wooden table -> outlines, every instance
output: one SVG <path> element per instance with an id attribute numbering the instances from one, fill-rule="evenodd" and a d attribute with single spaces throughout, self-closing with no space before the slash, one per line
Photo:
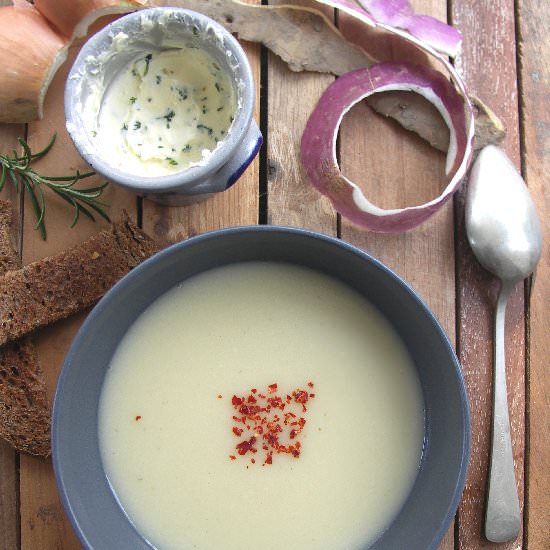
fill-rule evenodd
<path id="1" fill-rule="evenodd" d="M 255 44 L 245 44 L 258 83 L 257 117 L 266 140 L 259 157 L 231 190 L 200 204 L 178 208 L 163 208 L 111 186 L 106 195 L 113 219 L 125 208 L 151 236 L 167 244 L 216 228 L 262 223 L 305 227 L 342 238 L 373 254 L 406 279 L 429 304 L 456 345 L 468 388 L 472 414 L 472 453 L 466 489 L 455 522 L 441 544 L 441 549 L 469 550 L 490 548 L 542 550 L 550 548 L 550 377 L 547 363 L 550 355 L 550 221 L 550 5 L 547 0 L 496 0 L 415 0 L 416 10 L 454 23 L 464 34 L 463 54 L 456 61 L 471 90 L 492 106 L 508 127 L 504 147 L 525 178 L 539 209 L 545 240 L 543 256 L 536 277 L 517 287 L 508 305 L 506 331 L 508 378 L 516 476 L 523 514 L 523 527 L 516 542 L 502 545 L 489 544 L 481 535 L 489 449 L 492 361 L 492 320 L 498 282 L 481 268 L 471 254 L 464 236 L 464 191 L 428 222 L 407 234 L 383 235 L 359 230 L 338 216 L 328 202 L 305 181 L 297 156 L 299 140 L 307 117 L 333 76 L 308 73 L 293 74 L 277 57 Z M 340 136 L 341 167 L 352 180 L 367 182 L 369 197 L 385 207 L 423 202 L 439 193 L 443 179 L 443 156 L 421 141 L 359 105 L 345 118 Z M 69 550 L 80 548 L 58 499 L 50 462 L 15 453 L 0 442 L 0 550 Z M 47 95 L 44 121 L 0 127 L 0 150 L 13 148 L 16 136 L 26 134 L 33 148 L 45 144 L 55 129 L 59 136 L 54 150 L 35 167 L 43 173 L 58 174 L 84 167 L 64 129 L 62 94 L 68 63 L 57 75 Z M 72 213 L 48 196 L 47 218 L 48 242 L 40 241 L 29 205 L 4 191 L 1 196 L 14 199 L 15 228 L 24 264 L 67 248 L 99 230 L 101 225 L 81 220 L 75 229 L 68 229 Z M 70 341 L 84 317 L 84 313 L 41 331 L 35 338 L 51 394 Z M 345 33 L 345 17 L 337 20 Z"/>

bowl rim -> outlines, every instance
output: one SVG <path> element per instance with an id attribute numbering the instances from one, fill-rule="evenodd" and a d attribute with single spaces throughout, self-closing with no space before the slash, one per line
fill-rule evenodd
<path id="1" fill-rule="evenodd" d="M 204 14 L 186 8 L 176 7 L 161 6 L 140 9 L 127 14 L 107 24 L 84 43 L 69 70 L 64 91 L 64 108 L 67 130 L 77 150 L 94 170 L 117 184 L 134 191 L 158 194 L 181 190 L 183 185 L 192 190 L 195 183 L 200 184 L 203 179 L 219 170 L 231 157 L 245 137 L 252 120 L 255 102 L 255 85 L 251 67 L 246 54 L 236 38 L 222 25 Z M 87 132 L 74 121 L 80 120 L 76 93 L 81 81 L 79 74 L 80 68 L 85 65 L 87 57 L 95 52 L 97 45 L 109 39 L 113 32 L 124 32 L 126 26 L 148 14 L 159 17 L 164 13 L 172 13 L 181 18 L 187 15 L 195 22 L 199 22 L 206 27 L 211 27 L 223 37 L 223 43 L 236 58 L 241 69 L 241 78 L 243 83 L 242 104 L 237 109 L 231 132 L 211 153 L 207 161 L 166 175 L 156 176 L 146 176 L 125 172 L 105 161 L 97 148 L 91 150 L 87 148 L 83 137 Z"/>
<path id="2" fill-rule="evenodd" d="M 52 409 L 52 461 L 56 483 L 60 499 L 76 535 L 85 548 L 93 550 L 93 545 L 89 542 L 78 521 L 63 475 L 60 456 L 58 452 L 60 435 L 58 419 L 61 397 L 66 380 L 70 374 L 70 365 L 87 333 L 89 327 L 94 325 L 97 320 L 109 306 L 112 298 L 153 266 L 167 257 L 178 254 L 186 248 L 199 245 L 203 241 L 238 233 L 255 233 L 259 235 L 272 233 L 298 235 L 319 240 L 331 245 L 336 245 L 370 263 L 399 285 L 420 308 L 428 318 L 441 342 L 452 359 L 453 373 L 456 377 L 458 384 L 461 417 L 464 427 L 462 435 L 460 465 L 455 481 L 452 497 L 426 550 L 436 550 L 453 519 L 461 499 L 465 485 L 469 462 L 471 446 L 471 418 L 469 401 L 461 366 L 451 342 L 437 318 L 419 294 L 403 279 L 387 266 L 363 250 L 339 238 L 330 236 L 313 230 L 286 226 L 262 225 L 250 225 L 225 228 L 202 233 L 171 245 L 155 254 L 134 268 L 107 291 L 89 314 L 77 332 L 66 355 L 56 387 Z M 114 490 L 110 487 L 113 495 L 130 524 L 134 525 L 120 504 Z M 135 529 L 144 542 L 154 550 L 154 546 Z M 386 531 L 367 548 L 372 548 Z"/>

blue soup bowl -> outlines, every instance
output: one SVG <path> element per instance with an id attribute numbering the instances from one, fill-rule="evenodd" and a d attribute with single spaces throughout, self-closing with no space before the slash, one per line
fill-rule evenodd
<path id="1" fill-rule="evenodd" d="M 153 548 L 136 530 L 119 504 L 103 469 L 98 440 L 98 406 L 105 374 L 118 344 L 138 316 L 157 298 L 182 281 L 207 270 L 237 262 L 256 261 L 284 262 L 313 269 L 343 282 L 362 294 L 389 321 L 404 343 L 415 365 L 422 389 L 425 409 L 425 429 L 423 453 L 415 482 L 401 510 L 386 530 L 369 548 L 373 550 L 428 550 L 436 548 L 451 523 L 464 487 L 470 444 L 470 430 L 468 401 L 459 363 L 451 345 L 434 316 L 414 291 L 388 268 L 362 251 L 339 240 L 306 230 L 264 226 L 228 229 L 207 233 L 169 247 L 138 266 L 110 290 L 92 311 L 78 333 L 66 358 L 55 396 L 53 415 L 53 463 L 61 499 L 75 531 L 85 548 L 98 550 L 141 550 Z"/>

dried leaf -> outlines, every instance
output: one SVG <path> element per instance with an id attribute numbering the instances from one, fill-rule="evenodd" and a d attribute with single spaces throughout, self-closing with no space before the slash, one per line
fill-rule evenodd
<path id="1" fill-rule="evenodd" d="M 503 123 L 493 111 L 476 96 L 469 95 L 475 110 L 475 149 L 479 150 L 490 144 L 497 144 L 502 142 L 506 135 L 506 129 Z"/>
<path id="2" fill-rule="evenodd" d="M 285 5 L 277 6 L 264 6 L 247 4 L 234 0 L 224 0 L 224 2 L 215 2 L 211 0 L 149 0 L 148 6 L 176 6 L 190 9 L 204 14 L 221 24 L 242 39 L 263 44 L 287 63 L 290 69 L 297 72 L 308 71 L 336 74 L 342 74 L 355 69 L 371 65 L 374 61 L 359 47 L 347 41 L 329 19 L 316 10 L 298 6 Z"/>
<path id="3" fill-rule="evenodd" d="M 346 34 L 355 44 L 346 39 L 327 17 L 317 10 L 303 7 L 286 5 L 272 6 L 246 4 L 237 0 L 226 0 L 219 2 L 208 0 L 149 0 L 148 6 L 178 6 L 202 12 L 235 33 L 242 39 L 262 43 L 286 62 L 291 70 L 330 73 L 338 76 L 355 69 L 371 65 L 385 55 L 374 39 L 382 37 L 385 44 L 399 42 L 398 37 L 386 35 L 364 25 L 357 24 L 346 29 Z M 369 105 L 382 115 L 393 118 L 405 128 L 416 133 L 437 149 L 447 151 L 448 131 L 446 124 L 428 102 L 414 93 L 391 92 L 372 96 L 368 101 Z M 476 107 L 476 132 L 475 149 L 491 143 L 499 143 L 505 136 L 504 126 L 495 114 L 476 98 L 471 98 Z M 400 48 L 409 53 L 417 62 L 426 59 L 426 54 L 401 40 Z"/>

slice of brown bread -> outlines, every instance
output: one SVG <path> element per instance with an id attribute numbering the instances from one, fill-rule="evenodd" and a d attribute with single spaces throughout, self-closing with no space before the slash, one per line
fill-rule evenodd
<path id="1" fill-rule="evenodd" d="M 50 439 L 50 410 L 44 378 L 35 348 L 29 337 L 0 347 L 0 436 L 9 442 L 16 450 L 47 457 L 51 452 Z M 0 275 L 4 275 L 6 271 L 21 268 L 20 260 L 12 245 L 10 232 L 11 220 L 11 204 L 0 200 Z"/>
<path id="2" fill-rule="evenodd" d="M 45 381 L 35 348 L 29 338 L 24 338 L 18 341 L 10 343 L 0 348 L 0 436 L 9 442 L 16 450 L 34 455 L 48 457 L 51 453 L 50 432 L 51 416 L 49 402 L 46 391 Z"/>
<path id="3" fill-rule="evenodd" d="M 0 276 L 3 276 L 7 271 L 21 269 L 21 261 L 15 250 L 12 240 L 11 230 L 12 216 L 12 206 L 8 201 L 0 200 Z"/>
<path id="4" fill-rule="evenodd" d="M 124 275 L 141 262 L 160 249 L 159 245 L 155 242 L 130 221 L 126 219 L 97 234 L 80 244 L 61 253 L 35 262 L 15 271 L 10 271 L 0 278 L 0 345 L 19 338 L 38 328 L 71 315 L 93 304 Z"/>

